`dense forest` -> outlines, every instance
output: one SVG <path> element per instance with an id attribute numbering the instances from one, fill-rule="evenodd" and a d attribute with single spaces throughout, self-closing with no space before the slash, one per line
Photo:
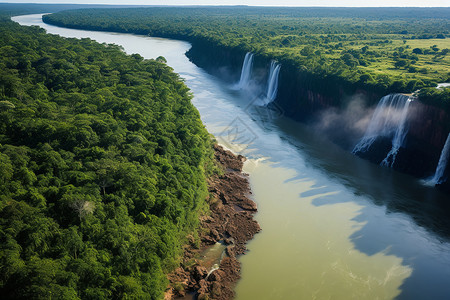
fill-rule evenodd
<path id="1" fill-rule="evenodd" d="M 83 4 L 48 4 L 28 3 L 24 4 L 16 3 L 0 3 L 0 15 L 8 17 L 20 15 L 32 14 L 45 13 L 52 13 L 64 10 L 74 9 L 91 8 L 119 8 L 136 7 L 129 5 L 105 5 Z"/>
<path id="2" fill-rule="evenodd" d="M 450 8 L 269 8 L 247 7 L 187 7 L 181 8 L 169 7 L 149 8 L 72 10 L 44 16 L 44 21 L 53 24 L 76 28 L 135 33 L 156 36 L 186 39 L 194 43 L 207 43 L 240 50 L 244 53 L 250 51 L 264 57 L 276 59 L 283 64 L 295 66 L 300 70 L 316 78 L 333 80 L 386 94 L 392 92 L 412 92 L 420 88 L 436 86 L 438 82 L 450 81 Z"/>
<path id="3" fill-rule="evenodd" d="M 160 299 L 167 285 L 166 273 L 176 266 L 182 245 L 197 226 L 199 214 L 206 211 L 207 175 L 216 172 L 210 137 L 201 122 L 198 112 L 191 103 L 191 94 L 180 78 L 164 63 L 165 59 L 146 60 L 137 54 L 128 56 L 116 45 L 100 44 L 88 39 L 68 39 L 46 34 L 44 30 L 36 27 L 22 27 L 9 20 L 9 14 L 1 14 L 0 20 L 0 294 L 3 299 Z"/>

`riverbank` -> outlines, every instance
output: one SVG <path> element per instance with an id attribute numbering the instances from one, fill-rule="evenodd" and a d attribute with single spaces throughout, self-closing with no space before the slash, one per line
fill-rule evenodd
<path id="1" fill-rule="evenodd" d="M 199 235 L 200 245 L 198 245 L 192 237 L 189 244 L 185 246 L 184 253 L 181 266 L 168 275 L 171 284 L 166 294 L 166 299 L 177 299 L 182 298 L 189 294 L 196 294 L 199 299 L 231 299 L 235 296 L 233 289 L 240 276 L 240 263 L 237 259 L 239 255 L 245 254 L 246 244 L 255 234 L 261 230 L 259 224 L 252 218 L 257 210 L 257 206 L 249 197 L 251 193 L 247 174 L 241 172 L 245 158 L 240 155 L 236 155 L 218 145 L 214 145 L 215 157 L 224 171 L 223 175 L 210 178 L 209 183 L 210 198 L 208 200 L 210 207 L 210 215 L 201 217 Z M 223 251 L 218 252 L 218 264 L 213 267 L 209 261 L 206 261 L 204 253 L 215 245 L 223 245 Z"/>

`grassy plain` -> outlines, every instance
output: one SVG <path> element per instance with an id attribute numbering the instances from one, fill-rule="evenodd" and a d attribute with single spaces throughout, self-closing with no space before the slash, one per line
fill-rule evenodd
<path id="1" fill-rule="evenodd" d="M 406 8 L 271 8 L 248 7 L 167 7 L 161 8 L 80 10 L 63 12 L 46 17 L 46 21 L 54 24 L 79 28 L 139 33 L 157 36 L 183 38 L 189 40 L 206 40 L 214 44 L 256 53 L 282 61 L 290 61 L 300 69 L 325 78 L 330 77 L 364 86 L 370 86 L 387 91 L 410 92 L 419 88 L 450 80 L 450 8 L 428 9 Z"/>

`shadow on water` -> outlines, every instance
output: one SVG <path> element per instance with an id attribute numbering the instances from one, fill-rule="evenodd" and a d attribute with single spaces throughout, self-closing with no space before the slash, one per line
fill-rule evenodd
<path id="1" fill-rule="evenodd" d="M 308 168 L 316 169 L 327 177 L 344 186 L 353 193 L 353 197 L 343 197 L 329 196 L 315 200 L 314 205 L 324 205 L 358 200 L 363 201 L 369 199 L 374 205 L 386 207 L 386 214 L 398 213 L 407 215 L 418 225 L 442 242 L 450 242 L 450 196 L 431 186 L 423 184 L 423 181 L 412 176 L 395 171 L 389 168 L 380 166 L 360 158 L 345 150 L 308 126 L 285 117 L 285 113 L 282 108 L 275 104 L 269 108 L 255 104 L 261 95 L 249 99 L 245 103 L 238 92 L 232 91 L 237 106 L 241 108 L 262 131 L 270 133 L 276 133 L 281 141 L 289 143 L 295 151 L 304 154 Z M 301 196 L 310 196 L 321 194 L 337 190 L 318 181 L 314 188 L 306 192 Z M 273 162 L 292 169 L 296 165 L 292 163 L 291 157 L 273 157 Z M 294 181 L 308 178 L 311 174 L 304 174 L 305 171 L 297 167 L 295 171 L 299 174 L 289 181 Z M 261 142 L 270 154 L 277 153 L 281 156 L 280 151 L 271 151 L 271 147 L 275 149 L 279 144 L 272 145 L 270 140 Z M 297 155 L 292 150 L 284 146 L 283 155 Z M 363 252 L 370 253 L 368 249 L 360 248 Z"/>
<path id="2" fill-rule="evenodd" d="M 280 116 L 270 124 L 266 121 L 259 121 L 261 127 L 280 132 L 284 139 L 305 155 L 305 160 L 309 167 L 326 174 L 334 182 L 345 186 L 353 195 L 340 195 L 341 193 L 323 196 L 314 200 L 312 205 L 319 206 L 348 202 L 364 203 L 368 200 L 375 206 L 382 207 L 386 210 L 374 210 L 372 205 L 363 204 L 360 213 L 352 220 L 365 224 L 350 237 L 356 249 L 370 256 L 382 252 L 404 258 L 404 264 L 413 266 L 414 270 L 411 276 L 404 281 L 401 287 L 402 292 L 396 299 L 427 299 L 432 288 L 432 299 L 448 299 L 450 292 L 449 282 L 450 274 L 448 267 L 450 263 L 450 196 L 432 187 L 424 185 L 420 180 L 385 167 L 378 166 L 355 156 L 313 132 L 306 126 Z M 299 196 L 308 197 L 323 195 L 337 190 L 332 184 L 324 184 L 319 181 L 310 189 Z M 310 177 L 310 174 L 302 174 L 300 169 L 298 175 L 288 181 L 302 180 Z M 287 159 L 280 163 L 287 167 L 293 167 Z M 429 286 L 419 290 L 418 286 Z M 403 237 L 402 241 L 397 240 L 399 236 Z M 411 226 L 411 221 L 418 226 Z"/>
<path id="3" fill-rule="evenodd" d="M 317 168 L 353 192 L 355 197 L 362 196 L 366 199 L 370 199 L 376 206 L 386 206 L 386 214 L 397 213 L 405 213 L 417 224 L 436 236 L 443 242 L 450 241 L 450 196 L 432 187 L 423 185 L 419 179 L 395 171 L 391 169 L 373 164 L 345 151 L 338 146 L 318 136 L 305 125 L 283 118 L 279 118 L 273 122 L 273 127 L 285 134 L 286 140 L 300 151 L 308 156 L 307 160 L 311 168 Z M 324 205 L 338 203 L 345 201 L 354 201 L 354 199 L 331 196 L 315 200 L 314 205 Z M 319 182 L 316 188 L 306 192 L 301 196 L 311 196 L 315 194 L 321 194 L 331 191 L 330 187 L 320 186 Z M 302 179 L 301 175 L 290 180 Z"/>

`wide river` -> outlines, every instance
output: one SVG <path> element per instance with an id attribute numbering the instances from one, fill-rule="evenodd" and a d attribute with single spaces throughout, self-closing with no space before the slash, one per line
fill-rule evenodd
<path id="1" fill-rule="evenodd" d="M 168 63 L 185 81 L 194 94 L 193 103 L 199 111 L 203 122 L 210 133 L 214 134 L 219 142 L 234 151 L 249 157 L 244 169 L 249 174 L 255 200 L 260 208 L 256 218 L 263 230 L 248 244 L 249 252 L 240 258 L 242 265 L 242 278 L 236 287 L 237 299 L 404 299 L 450 299 L 450 216 L 443 211 L 450 211 L 450 197 L 422 184 L 416 179 L 370 163 L 356 157 L 314 134 L 308 127 L 285 118 L 281 110 L 270 110 L 254 105 L 253 96 L 231 89 L 230 84 L 210 75 L 186 59 L 185 52 L 191 47 L 188 42 L 133 35 L 67 29 L 43 24 L 40 15 L 26 15 L 12 18 L 23 25 L 36 25 L 44 28 L 50 33 L 67 37 L 90 38 L 101 43 L 112 43 L 121 45 L 126 53 L 138 53 L 146 58 L 166 57 Z"/>

